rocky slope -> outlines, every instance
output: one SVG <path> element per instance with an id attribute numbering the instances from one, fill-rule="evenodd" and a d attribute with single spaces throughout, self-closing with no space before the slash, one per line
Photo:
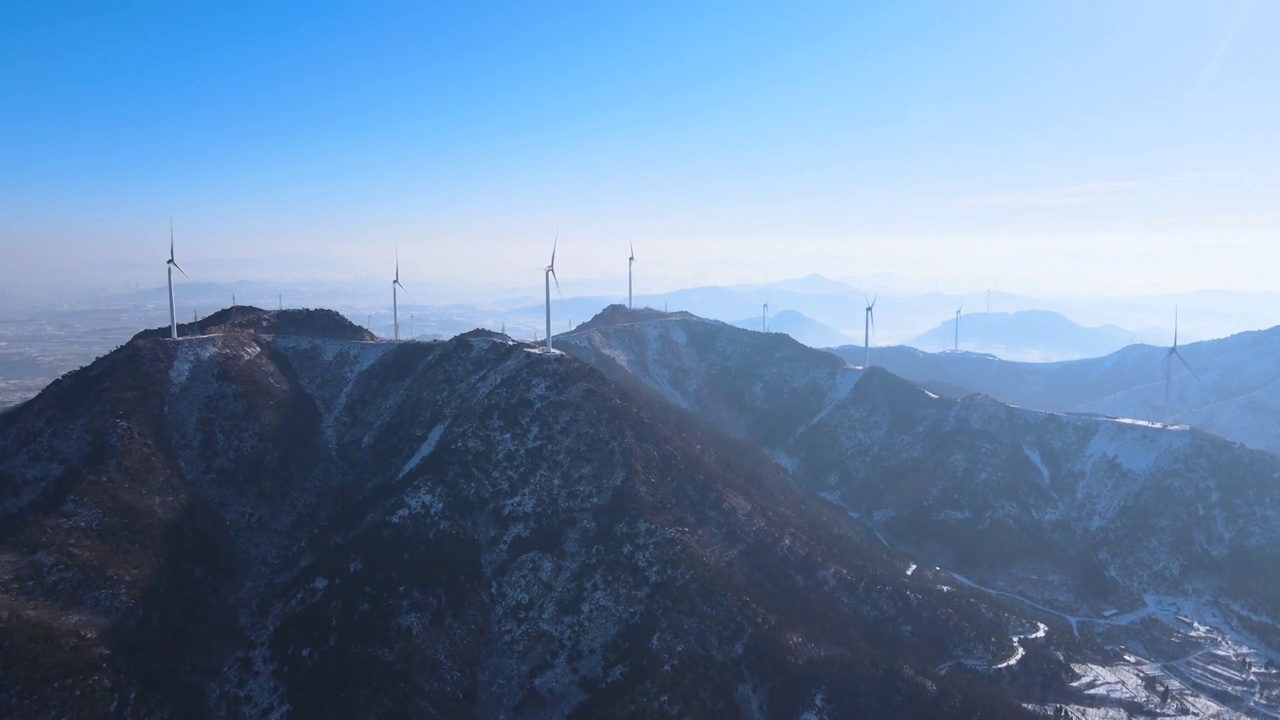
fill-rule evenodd
<path id="1" fill-rule="evenodd" d="M 1039 412 L 1008 406 L 979 395 L 958 399 L 940 398 L 880 369 L 863 370 L 779 336 L 754 333 L 700 320 L 670 319 L 603 327 L 561 339 L 561 346 L 622 383 L 629 383 L 711 422 L 725 432 L 764 447 L 789 468 L 796 482 L 868 521 L 890 544 L 915 554 L 921 564 L 944 566 L 959 573 L 956 582 L 984 584 L 1024 606 L 1040 609 L 1066 632 L 1117 643 L 1157 643 L 1134 628 L 1107 619 L 1127 610 L 1126 620 L 1139 624 L 1155 619 L 1159 598 L 1175 598 L 1186 606 L 1212 607 L 1222 627 L 1242 638 L 1262 660 L 1280 647 L 1280 586 L 1271 581 L 1272 568 L 1280 567 L 1280 459 L 1186 427 Z M 1171 649 L 1153 655 L 1175 659 Z"/>
<path id="2" fill-rule="evenodd" d="M 627 391 L 563 353 L 542 353 L 493 333 L 475 332 L 441 343 L 377 343 L 325 313 L 237 311 L 175 342 L 154 330 L 58 382 L 0 419 L 0 715 L 13 718 L 386 717 L 584 718 L 589 717 L 1015 717 L 1022 711 L 1002 696 L 1060 689 L 1068 670 L 1050 650 L 1072 641 L 1033 640 L 1035 624 L 967 589 L 944 588 L 928 573 L 903 573 L 903 560 L 863 536 L 841 510 L 794 488 L 781 470 L 750 446 L 712 432 L 666 405 Z M 1000 668 L 984 674 L 936 668 Z M 777 432 L 765 421 L 752 431 Z"/>

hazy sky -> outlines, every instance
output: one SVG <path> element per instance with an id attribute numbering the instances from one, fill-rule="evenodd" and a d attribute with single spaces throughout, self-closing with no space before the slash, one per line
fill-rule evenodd
<path id="1" fill-rule="evenodd" d="M 3 3 L 0 7 L 0 281 L 9 295 L 28 293 L 60 277 L 92 289 L 162 284 L 169 216 L 175 217 L 180 261 L 200 280 L 374 277 L 389 280 L 394 249 L 399 244 L 404 275 L 418 285 L 528 285 L 536 293 L 557 226 L 561 281 L 625 273 L 626 239 L 634 236 L 643 286 L 745 282 L 817 272 L 837 277 L 889 272 L 1017 291 L 1073 294 L 1222 287 L 1280 289 L 1280 2 L 945 2 L 888 3 L 531 3 L 512 8 L 489 3 Z"/>

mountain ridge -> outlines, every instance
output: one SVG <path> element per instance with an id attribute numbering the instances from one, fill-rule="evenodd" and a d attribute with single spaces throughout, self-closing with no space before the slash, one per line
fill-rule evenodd
<path id="1" fill-rule="evenodd" d="M 565 339 L 561 347 L 621 382 L 632 384 L 765 449 L 785 466 L 800 486 L 847 509 L 891 545 L 926 565 L 947 567 L 957 584 L 984 587 L 990 594 L 1042 612 L 1051 637 L 1066 633 L 1111 646 L 1146 646 L 1152 670 L 1237 706 L 1272 715 L 1280 711 L 1247 677 L 1229 687 L 1211 680 L 1218 666 L 1189 670 L 1187 655 L 1152 649 L 1205 641 L 1187 637 L 1177 618 L 1191 616 L 1213 629 L 1223 657 L 1267 659 L 1280 649 L 1280 591 L 1261 579 L 1280 556 L 1280 459 L 1188 427 L 1080 414 L 1049 413 L 1009 406 L 977 393 L 953 400 L 930 393 L 880 367 L 863 369 L 790 340 L 696 320 L 599 329 Z M 1110 623 L 1108 614 L 1125 610 L 1125 623 Z"/>
<path id="2" fill-rule="evenodd" d="M 272 319 L 260 317 L 226 332 L 170 340 L 147 333 L 0 418 L 0 639 L 12 661 L 0 665 L 10 717 L 183 717 L 352 715 L 561 717 L 873 715 L 977 717 L 1020 713 L 994 683 L 932 670 L 959 657 L 994 667 L 1019 646 L 1009 639 L 1030 625 L 1020 617 L 902 575 L 900 561 L 862 540 L 838 509 L 793 488 L 782 471 L 754 450 L 627 393 L 582 362 L 482 331 L 441 343 L 393 343 L 260 332 Z M 1014 676 L 1061 676 L 1061 662 L 1034 647 Z"/>

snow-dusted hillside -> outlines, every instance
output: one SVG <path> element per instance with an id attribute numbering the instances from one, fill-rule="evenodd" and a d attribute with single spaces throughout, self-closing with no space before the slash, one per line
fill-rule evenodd
<path id="1" fill-rule="evenodd" d="M 324 316 L 284 312 L 214 321 L 203 334 L 174 341 L 146 334 L 0 418 L 0 714 L 7 718 L 580 717 L 1017 717 L 1021 711 L 1008 695 L 1039 700 L 1046 682 L 1065 687 L 1069 668 L 1054 654 L 1076 643 L 1068 636 L 1030 638 L 1034 622 L 973 592 L 942 588 L 926 573 L 903 575 L 901 557 L 863 539 L 844 513 L 801 492 L 759 451 L 710 432 L 671 406 L 629 393 L 580 361 L 479 331 L 442 343 L 376 343 Z M 698 339 L 655 332 L 669 350 Z M 810 383 L 823 388 L 835 358 Z M 666 375 L 670 387 L 687 387 L 683 377 Z M 762 384 L 763 403 L 779 400 Z"/>
<path id="2" fill-rule="evenodd" d="M 1163 421 L 1165 388 L 1165 348 L 1132 345 L 1105 357 L 1060 363 L 1020 363 L 997 359 L 993 356 L 961 353 L 925 353 L 909 348 L 874 348 L 873 363 L 915 382 L 948 386 L 986 394 L 1015 405 L 1062 412 L 1088 412 L 1155 421 Z M 1223 339 L 1193 343 L 1179 348 L 1200 379 L 1175 362 L 1169 420 L 1188 424 L 1259 449 L 1280 452 L 1280 394 L 1280 327 L 1263 331 L 1243 333 Z M 863 363 L 861 347 L 846 347 L 834 351 L 848 362 Z"/>
<path id="3" fill-rule="evenodd" d="M 1150 595 L 1177 598 L 1220 632 L 1242 639 L 1250 662 L 1263 662 L 1280 648 L 1280 587 L 1269 578 L 1280 563 L 1280 459 L 1184 426 L 1043 412 L 1008 406 L 979 395 L 958 400 L 935 396 L 879 368 L 864 371 L 841 365 L 793 342 L 688 318 L 597 327 L 562 339 L 562 347 L 623 381 L 626 374 L 731 434 L 765 446 L 802 485 L 868 522 L 890 545 L 910 551 L 922 565 L 963 573 L 954 583 L 980 585 L 1022 607 L 1038 610 L 1051 629 L 1111 644 L 1145 644 L 1149 659 L 1175 667 L 1177 629 L 1141 611 Z M 1212 687 L 1189 681 L 1204 696 L 1236 706 L 1266 704 L 1258 686 L 1245 682 Z M 677 368 L 659 388 L 651 379 L 658 373 Z M 1133 609 L 1130 625 L 1107 619 Z"/>

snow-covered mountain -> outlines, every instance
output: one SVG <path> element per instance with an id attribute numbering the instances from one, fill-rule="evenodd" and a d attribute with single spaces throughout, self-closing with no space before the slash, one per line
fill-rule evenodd
<path id="1" fill-rule="evenodd" d="M 1040 412 L 1005 405 L 980 395 L 957 400 L 935 396 L 878 367 L 866 371 L 781 336 L 750 332 L 684 316 L 598 326 L 561 338 L 561 347 L 620 382 L 648 390 L 733 436 L 761 445 L 788 468 L 799 485 L 861 517 L 892 546 L 912 552 L 920 565 L 956 571 L 957 583 L 975 583 L 1026 608 L 1039 609 L 1051 633 L 1089 638 L 1113 647 L 1135 647 L 1158 667 L 1206 695 L 1273 716 L 1280 708 L 1252 677 L 1240 676 L 1232 687 L 1204 680 L 1198 666 L 1211 648 L 1190 636 L 1177 616 L 1189 617 L 1231 641 L 1213 649 L 1240 662 L 1261 662 L 1280 650 L 1280 587 L 1270 579 L 1280 560 L 1280 459 L 1184 426 Z"/>
<path id="2" fill-rule="evenodd" d="M 925 353 L 908 347 L 873 348 L 872 363 L 930 387 L 934 384 L 984 393 L 1014 405 L 1056 411 L 1086 412 L 1157 421 L 1163 420 L 1165 395 L 1165 348 L 1133 345 L 1101 358 L 1057 363 L 1018 363 L 970 353 Z M 1168 420 L 1188 424 L 1259 449 L 1280 453 L 1280 374 L 1280 325 L 1269 330 L 1242 333 L 1226 338 L 1179 346 L 1196 376 L 1175 362 Z M 833 350 L 847 361 L 863 363 L 863 349 L 851 346 Z"/>
<path id="3" fill-rule="evenodd" d="M 480 330 L 440 343 L 380 343 L 331 312 L 232 309 L 187 327 L 177 342 L 151 330 L 0 417 L 0 714 L 7 718 L 582 717 L 1018 717 L 1071 676 L 1060 654 L 1080 652 L 1071 636 L 1044 637 L 1035 622 L 979 593 L 911 568 L 834 506 L 795 488 L 783 470 L 751 445 L 725 437 L 669 406 L 615 384 L 583 362 Z M 681 324 L 641 323 L 635 333 L 663 335 Z M 818 354 L 835 376 L 850 378 L 833 355 Z M 782 335 L 761 338 L 799 348 Z"/>
<path id="4" fill-rule="evenodd" d="M 1011 313 L 972 313 L 964 315 L 960 321 L 960 349 L 973 352 L 992 354 L 1005 359 L 1038 362 L 1098 357 L 1113 352 L 1137 341 L 1155 339 L 1112 325 L 1088 327 L 1077 324 L 1059 313 L 1042 310 L 1027 310 Z M 908 346 L 925 350 L 952 349 L 955 340 L 956 322 L 954 318 L 905 342 Z"/>

